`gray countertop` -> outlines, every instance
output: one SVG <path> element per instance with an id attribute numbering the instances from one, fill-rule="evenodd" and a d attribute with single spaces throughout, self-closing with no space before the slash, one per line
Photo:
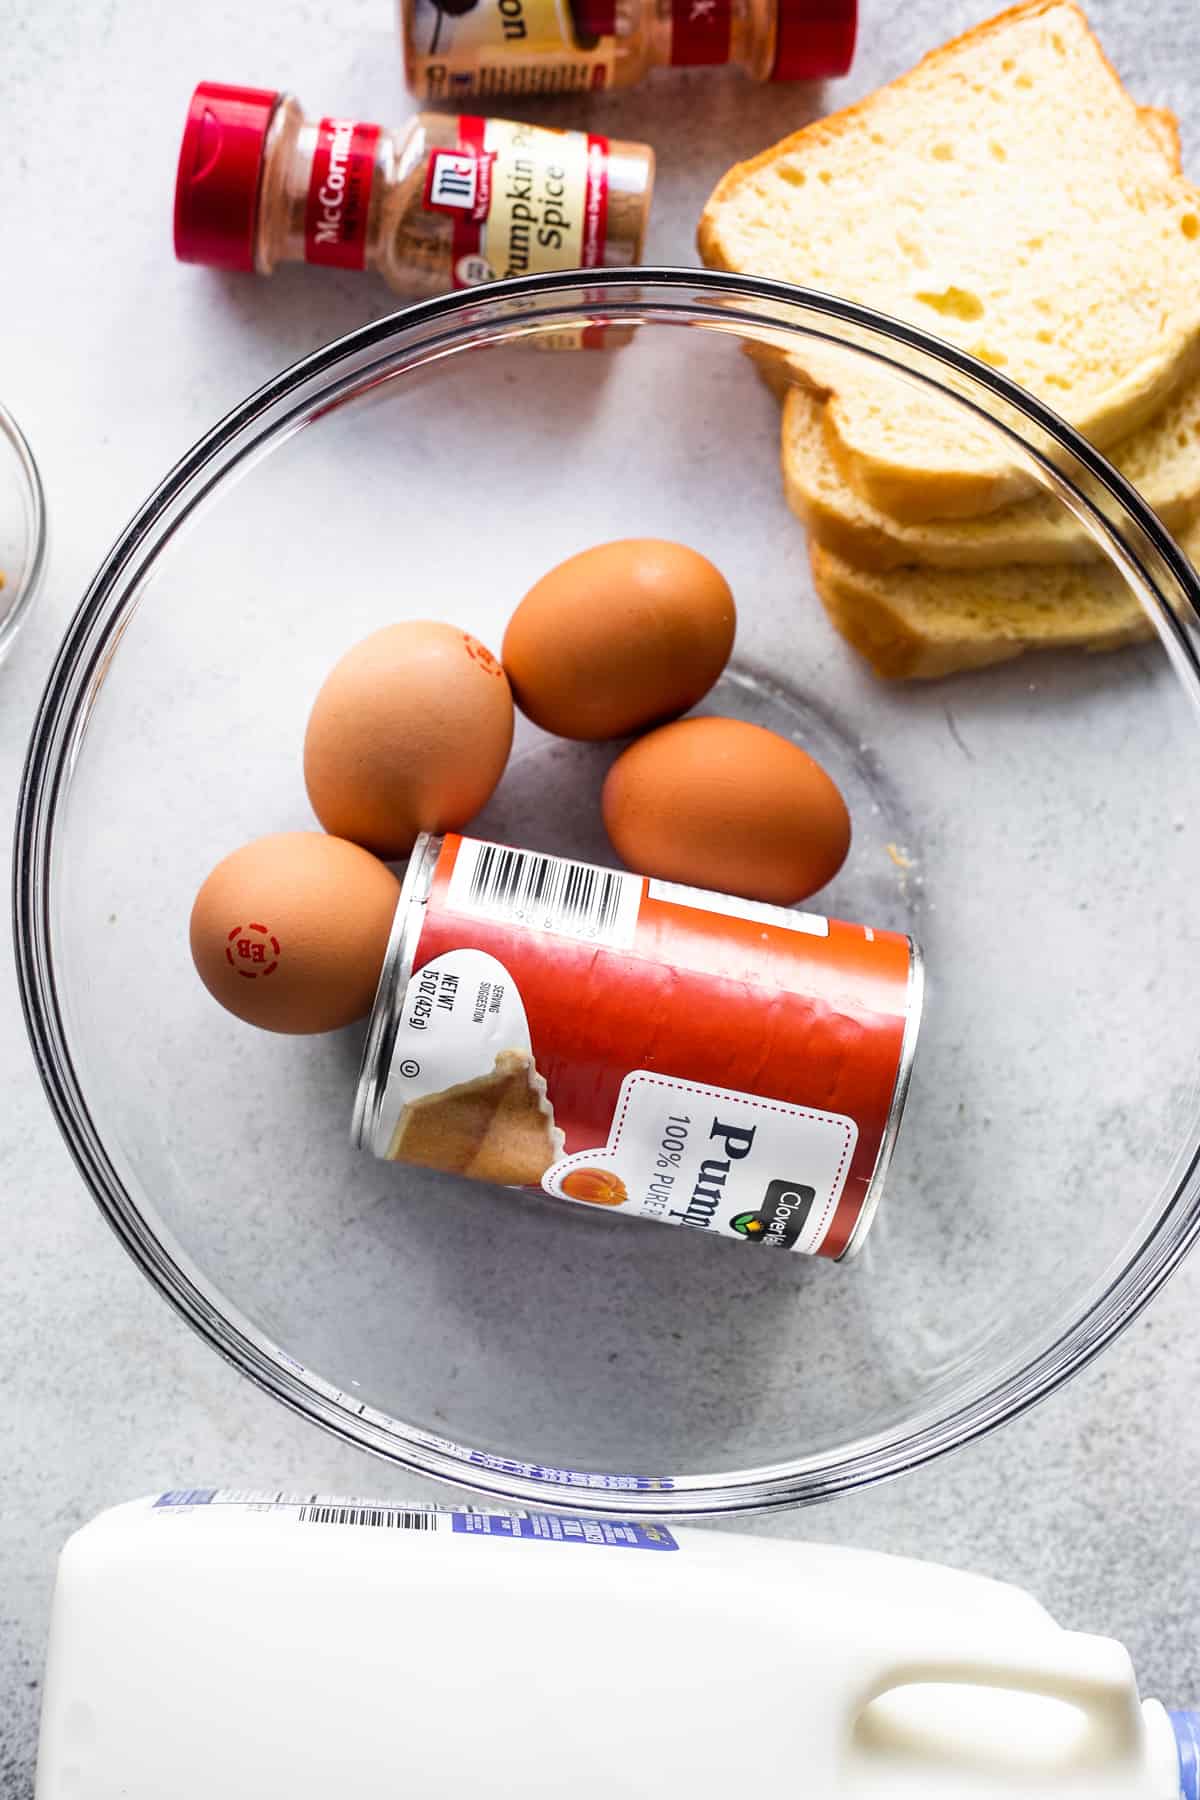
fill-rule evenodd
<path id="1" fill-rule="evenodd" d="M 312 106 L 397 122 L 409 111 L 388 0 L 341 0 L 338 6 L 216 0 L 200 10 L 115 0 L 101 6 L 0 0 L 0 115 L 5 171 L 0 190 L 0 393 L 27 430 L 42 467 L 51 515 L 52 554 L 39 608 L 0 677 L 0 836 L 7 861 L 15 793 L 27 732 L 57 641 L 95 565 L 137 503 L 195 437 L 264 378 L 321 342 L 391 308 L 390 296 L 368 278 L 289 271 L 271 282 L 223 282 L 173 263 L 168 229 L 177 138 L 188 95 L 199 77 L 290 87 Z M 8 937 L 0 951 L 0 1180 L 7 1250 L 0 1264 L 0 1460 L 2 1464 L 0 1791 L 11 1797 L 31 1792 L 41 1662 L 56 1550 L 70 1531 L 105 1505 L 160 1487 L 215 1482 L 433 1496 L 436 1491 L 336 1444 L 263 1397 L 191 1336 L 118 1249 L 71 1165 L 43 1099 L 21 1023 Z M 943 1560 L 1027 1585 L 1068 1625 L 1118 1636 L 1132 1651 L 1145 1691 L 1179 1703 L 1200 1701 L 1200 1652 L 1192 1616 L 1200 1606 L 1200 1425 L 1193 1392 L 1200 1366 L 1195 1320 L 1200 1268 L 1194 1261 L 1123 1340 L 1073 1386 L 1000 1435 L 888 1487 L 751 1527 Z M 659 152 L 659 186 L 647 260 L 690 264 L 697 211 L 720 169 L 799 123 L 820 99 L 809 90 L 759 92 L 735 78 L 700 74 L 664 78 L 596 110 L 611 135 L 652 138 Z M 1149 10 L 1134 0 L 1093 0 L 1092 18 L 1137 97 L 1178 111 L 1188 166 L 1200 170 L 1200 9 L 1172 0 Z M 848 99 L 905 67 L 920 51 L 988 13 L 985 0 L 865 0 L 856 72 L 828 93 L 826 106 Z M 580 119 L 579 104 L 547 110 L 548 123 Z"/>

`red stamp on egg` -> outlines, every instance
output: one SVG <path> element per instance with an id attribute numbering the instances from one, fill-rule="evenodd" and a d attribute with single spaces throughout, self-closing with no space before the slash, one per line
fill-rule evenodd
<path id="1" fill-rule="evenodd" d="M 272 975 L 278 967 L 281 954 L 280 942 L 264 923 L 252 922 L 236 925 L 227 932 L 225 953 L 227 961 L 236 974 L 245 979 L 254 980 Z"/>
<path id="2" fill-rule="evenodd" d="M 470 658 L 487 673 L 499 676 L 503 674 L 502 665 L 489 649 L 471 634 L 463 632 L 464 645 Z"/>

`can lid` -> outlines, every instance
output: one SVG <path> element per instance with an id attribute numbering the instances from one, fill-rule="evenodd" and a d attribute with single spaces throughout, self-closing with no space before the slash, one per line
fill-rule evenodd
<path id="1" fill-rule="evenodd" d="M 196 87 L 188 111 L 178 162 L 174 215 L 175 254 L 179 260 L 250 272 L 255 268 L 255 243 L 260 175 L 267 131 L 280 95 L 275 91 L 203 82 Z"/>
<path id="2" fill-rule="evenodd" d="M 854 54 L 857 26 L 857 0 L 777 0 L 777 39 L 775 63 L 770 77 L 771 81 L 794 81 L 844 75 L 849 70 Z"/>
<path id="3" fill-rule="evenodd" d="M 1181 1800 L 1200 1800 L 1200 1712 L 1189 1710 L 1174 1710 L 1168 1714 L 1174 1730 L 1179 1758 L 1179 1789 Z"/>

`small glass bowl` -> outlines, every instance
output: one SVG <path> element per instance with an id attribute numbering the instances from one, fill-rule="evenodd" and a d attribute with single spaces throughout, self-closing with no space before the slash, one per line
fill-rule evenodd
<path id="1" fill-rule="evenodd" d="M 642 1514 L 713 1514 L 804 1502 L 906 1470 L 1009 1420 L 1076 1371 L 1143 1307 L 1200 1230 L 1199 588 L 1188 561 L 1134 490 L 1073 431 L 998 373 L 910 326 L 820 294 L 689 270 L 537 278 L 420 304 L 319 351 L 243 403 L 169 474 L 110 552 L 69 627 L 33 733 L 19 810 L 15 877 L 18 970 L 37 1059 L 68 1144 L 107 1217 L 144 1270 L 213 1346 L 285 1403 L 361 1447 L 503 1500 Z M 449 617 L 498 648 L 511 607 L 545 569 L 586 544 L 637 534 L 676 537 L 709 554 L 731 579 L 740 609 L 736 659 L 703 707 L 770 725 L 811 749 L 844 790 L 856 830 L 850 860 L 814 908 L 915 936 L 925 952 L 929 996 L 903 1125 L 876 1224 L 853 1264 L 764 1252 L 374 1160 L 349 1144 L 362 1027 L 311 1040 L 260 1035 L 222 1012 L 199 984 L 188 955 L 187 917 L 200 882 L 220 857 L 253 835 L 313 825 L 300 774 L 304 721 L 319 683 L 349 644 L 399 617 Z M 813 591 L 804 535 L 780 493 L 778 408 L 744 351 L 837 357 L 897 381 L 935 424 L 949 406 L 1075 522 L 1094 573 L 1071 577 L 1144 641 L 1108 656 L 1049 654 L 922 685 L 879 682 L 832 628 Z M 522 721 L 506 778 L 474 829 L 482 837 L 611 862 L 599 821 L 598 788 L 616 748 L 551 739 Z M 534 351 L 605 331 L 612 351 Z"/>
<path id="2" fill-rule="evenodd" d="M 46 511 L 41 480 L 30 446 L 10 412 L 0 403 L 0 578 L 0 663 L 7 656 L 30 609 L 42 576 L 46 550 Z"/>

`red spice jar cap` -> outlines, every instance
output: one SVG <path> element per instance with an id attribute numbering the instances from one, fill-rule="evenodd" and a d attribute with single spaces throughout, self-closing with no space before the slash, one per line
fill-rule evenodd
<path id="1" fill-rule="evenodd" d="M 268 128 L 280 95 L 276 92 L 202 81 L 192 96 L 182 141 L 177 174 L 174 216 L 175 253 L 179 260 L 241 271 L 254 270 L 258 200 L 263 151 Z"/>
<path id="2" fill-rule="evenodd" d="M 778 0 L 776 56 L 771 81 L 794 81 L 844 75 L 849 70 L 854 54 L 857 26 L 857 0 Z"/>

